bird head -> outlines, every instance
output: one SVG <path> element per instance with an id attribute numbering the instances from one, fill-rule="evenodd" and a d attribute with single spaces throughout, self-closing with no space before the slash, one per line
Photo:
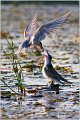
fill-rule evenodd
<path id="1" fill-rule="evenodd" d="M 52 56 L 49 54 L 47 50 L 45 50 L 42 54 L 44 57 L 45 58 L 49 59 L 51 61 L 52 60 Z"/>

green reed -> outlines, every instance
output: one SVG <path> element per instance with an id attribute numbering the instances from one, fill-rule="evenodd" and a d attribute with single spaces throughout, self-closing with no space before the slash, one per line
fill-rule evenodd
<path id="1" fill-rule="evenodd" d="M 8 55 L 8 53 L 4 50 L 2 51 L 6 54 L 5 55 L 9 57 L 10 61 L 12 64 L 12 66 L 14 74 L 14 79 L 17 80 L 16 86 L 17 84 L 18 87 L 18 93 L 23 94 L 25 94 L 25 87 L 24 87 L 22 82 L 24 78 L 23 77 L 22 69 L 21 66 L 20 61 L 16 55 L 15 52 L 15 47 L 13 42 L 11 38 L 9 40 L 6 36 L 7 43 L 8 41 L 8 46 L 10 51 L 10 55 Z M 12 90 L 10 87 L 11 86 L 7 86 L 9 85 L 5 83 L 3 79 L 2 81 L 3 83 Z M 10 37 L 10 34 L 8 30 L 7 30 L 9 35 Z"/>

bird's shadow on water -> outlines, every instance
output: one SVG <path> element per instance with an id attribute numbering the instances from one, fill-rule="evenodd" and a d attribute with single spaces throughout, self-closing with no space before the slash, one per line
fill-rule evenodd
<path id="1" fill-rule="evenodd" d="M 42 91 L 52 92 L 56 92 L 54 93 L 59 94 L 61 89 L 59 84 L 55 84 L 55 85 L 52 83 L 46 87 L 41 88 L 44 90 Z"/>
<path id="2" fill-rule="evenodd" d="M 53 85 L 55 84 L 50 84 L 50 86 L 49 86 L 51 90 L 56 92 L 56 94 L 59 94 L 59 84 Z"/>

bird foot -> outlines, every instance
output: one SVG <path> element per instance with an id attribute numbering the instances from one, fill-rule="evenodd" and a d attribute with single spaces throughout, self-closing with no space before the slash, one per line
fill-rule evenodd
<path id="1" fill-rule="evenodd" d="M 49 86 L 51 90 L 56 91 L 56 94 L 59 94 L 59 84 L 54 84 L 52 80 L 52 83 L 50 80 L 49 84 L 50 82 Z"/>

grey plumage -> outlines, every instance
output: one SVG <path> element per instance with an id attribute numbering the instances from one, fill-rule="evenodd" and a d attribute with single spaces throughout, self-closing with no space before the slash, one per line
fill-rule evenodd
<path id="1" fill-rule="evenodd" d="M 24 40 L 20 45 L 18 48 L 18 49 L 15 53 L 15 54 L 19 54 L 23 48 L 28 48 L 32 43 L 31 38 L 36 31 L 37 29 L 37 24 L 36 20 L 37 18 L 37 13 L 36 13 L 33 18 L 30 24 L 28 24 L 28 25 L 24 30 Z"/>
<path id="2" fill-rule="evenodd" d="M 20 46 L 16 53 L 18 53 L 22 50 L 19 50 L 30 46 L 31 45 L 38 45 L 42 50 L 43 52 L 44 50 L 44 49 L 41 42 L 46 36 L 47 35 L 51 33 L 52 32 L 53 33 L 62 25 L 67 21 L 70 15 L 71 11 L 68 12 L 64 15 L 58 18 L 47 23 L 42 25 L 38 28 L 37 27 L 37 15 L 36 13 L 32 20 L 30 24 L 25 28 L 24 33 L 24 40 L 22 44 Z"/>
<path id="3" fill-rule="evenodd" d="M 53 79 L 55 82 L 55 80 L 59 83 L 63 84 L 62 81 L 67 82 L 69 82 L 61 76 L 53 67 L 52 64 L 47 65 L 44 69 L 45 73 L 46 73 L 47 77 Z"/>
<path id="4" fill-rule="evenodd" d="M 62 16 L 58 18 L 47 23 L 42 25 L 39 27 L 34 35 L 34 41 L 33 39 L 34 43 L 38 43 L 43 40 L 46 36 L 47 35 L 51 33 L 52 31 L 54 33 L 56 30 L 68 20 L 71 13 L 71 11 L 69 11 L 69 12 Z"/>
<path id="5" fill-rule="evenodd" d="M 62 77 L 53 67 L 51 63 L 52 57 L 48 52 L 47 52 L 43 53 L 43 54 L 45 58 L 44 66 L 43 67 L 42 71 L 44 76 L 49 79 L 55 84 L 56 83 L 61 84 L 61 85 L 65 83 L 63 82 L 71 83 L 69 82 L 68 81 L 68 80 Z"/>

